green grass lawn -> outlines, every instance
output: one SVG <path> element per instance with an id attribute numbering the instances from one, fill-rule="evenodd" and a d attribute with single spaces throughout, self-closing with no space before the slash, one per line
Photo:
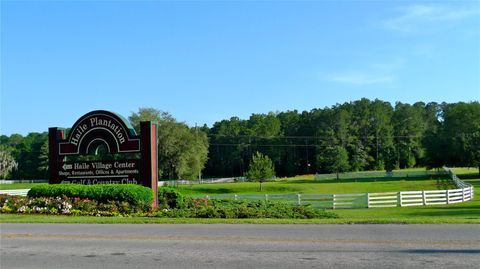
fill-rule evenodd
<path id="1" fill-rule="evenodd" d="M 85 217 L 63 216 L 5 214 L 0 215 L 0 222 L 80 223 L 254 223 L 277 224 L 304 223 L 305 224 L 326 223 L 422 223 L 426 224 L 441 223 L 475 223 L 480 224 L 480 182 L 480 177 L 477 169 L 457 168 L 453 171 L 462 179 L 475 187 L 475 196 L 473 201 L 451 205 L 407 207 L 361 209 L 339 209 L 333 211 L 339 215 L 339 219 L 315 219 L 303 220 L 281 219 L 176 219 L 133 217 Z M 329 182 L 314 182 L 313 176 L 303 176 L 290 179 L 281 179 L 276 182 L 266 183 L 263 193 L 352 193 L 431 189 L 443 188 L 446 179 L 429 179 L 377 180 L 363 179 L 356 182 L 340 182 L 333 180 Z M 227 184 L 211 184 L 187 186 L 178 187 L 184 194 L 196 195 L 210 194 L 208 195 L 235 193 L 258 193 L 258 183 L 231 183 Z"/>
<path id="2" fill-rule="evenodd" d="M 19 189 L 29 189 L 35 186 L 43 184 L 49 184 L 47 183 L 15 183 L 11 184 L 0 184 L 0 190 L 4 190 Z"/>
<path id="3" fill-rule="evenodd" d="M 426 179 L 406 178 L 365 179 L 331 180 L 314 181 L 314 175 L 284 179 L 280 179 L 274 182 L 269 182 L 263 183 L 263 190 L 259 192 L 259 183 L 254 182 L 234 183 L 212 184 L 190 185 L 182 185 L 177 187 L 180 192 L 186 195 L 209 195 L 211 196 L 225 194 L 279 194 L 283 193 L 318 194 L 339 194 L 352 193 L 381 192 L 402 191 L 425 190 L 431 190 L 451 188 L 456 188 L 447 176 L 435 179 L 425 178 Z"/>
<path id="4" fill-rule="evenodd" d="M 395 222 L 418 223 L 480 223 L 480 195 L 477 190 L 480 190 L 480 177 L 463 180 L 473 185 L 475 189 L 475 195 L 473 200 L 467 202 L 449 205 L 426 206 L 412 207 L 381 208 L 363 209 L 350 209 L 336 210 L 335 212 L 343 219 L 349 219 L 353 222 L 377 222 L 388 221 Z"/>

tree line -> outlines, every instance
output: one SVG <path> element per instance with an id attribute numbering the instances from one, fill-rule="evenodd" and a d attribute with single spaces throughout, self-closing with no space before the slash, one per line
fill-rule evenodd
<path id="1" fill-rule="evenodd" d="M 272 159 L 278 176 L 291 176 L 301 174 L 372 170 L 388 170 L 403 168 L 420 167 L 437 168 L 443 165 L 480 167 L 480 102 L 436 103 L 428 103 L 418 102 L 413 105 L 399 102 L 394 105 L 381 100 L 365 99 L 301 112 L 295 110 L 283 112 L 263 114 L 253 114 L 246 120 L 235 117 L 217 122 L 210 128 L 203 128 L 209 138 L 209 155 L 204 174 L 211 176 L 238 176 L 244 174 L 254 153 L 258 151 Z"/>
<path id="2" fill-rule="evenodd" d="M 195 179 L 199 177 L 233 177 L 245 175 L 253 155 L 259 152 L 272 160 L 277 176 L 291 176 L 301 174 L 372 170 L 387 170 L 416 167 L 438 168 L 443 165 L 480 167 L 480 105 L 479 101 L 451 103 L 427 103 L 419 102 L 412 104 L 398 102 L 393 105 L 387 101 L 364 99 L 301 112 L 296 110 L 263 114 L 252 114 L 247 120 L 234 117 L 216 122 L 212 126 L 190 127 L 178 121 L 171 114 L 152 108 L 142 108 L 128 117 L 137 132 L 141 120 L 156 120 L 159 124 L 159 173 L 161 178 L 178 179 Z M 30 133 L 26 136 L 15 134 L 8 136 L 0 134 L 0 175 L 7 178 L 26 179 L 47 178 L 48 164 L 48 134 L 44 133 Z M 9 173 L 4 172 L 10 167 Z"/>

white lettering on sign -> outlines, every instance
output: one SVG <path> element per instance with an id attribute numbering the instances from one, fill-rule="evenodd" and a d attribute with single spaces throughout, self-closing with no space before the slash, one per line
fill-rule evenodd
<path id="1" fill-rule="evenodd" d="M 87 124 L 82 124 L 84 125 L 81 125 L 76 129 L 74 135 L 72 136 L 71 143 L 75 145 L 78 145 L 78 143 L 81 137 L 86 131 L 88 128 Z"/>
<path id="2" fill-rule="evenodd" d="M 71 143 L 77 146 L 83 135 L 90 129 L 97 127 L 105 127 L 111 131 L 116 137 L 119 143 L 122 144 L 126 141 L 124 134 L 126 131 L 122 126 L 113 122 L 109 119 L 104 119 L 97 117 L 93 117 L 89 119 L 89 124 L 85 123 L 81 124 L 76 128 L 72 131 L 74 132 L 71 138 Z"/>
<path id="3" fill-rule="evenodd" d="M 96 162 L 94 163 L 92 163 L 93 168 L 96 169 L 105 169 L 107 170 L 112 168 L 112 164 L 108 163 Z"/>
<path id="4" fill-rule="evenodd" d="M 135 179 L 121 178 L 117 180 L 113 180 L 109 179 L 106 180 L 102 179 L 93 178 L 91 179 L 75 179 L 68 181 L 68 183 L 73 184 L 96 185 L 94 184 L 140 184 L 138 183 L 140 182 Z M 65 181 L 61 183 L 67 183 L 67 181 Z"/>
<path id="5" fill-rule="evenodd" d="M 120 143 L 121 144 L 123 144 L 125 142 L 125 138 L 122 133 L 122 129 L 121 126 L 116 125 L 109 120 L 104 119 L 100 119 L 97 117 L 95 117 L 90 119 L 90 127 L 95 127 L 99 126 L 106 127 L 115 133 L 116 136 Z"/>
<path id="6" fill-rule="evenodd" d="M 133 168 L 135 165 L 135 163 L 129 162 L 115 162 L 114 165 L 115 168 Z"/>
<path id="7" fill-rule="evenodd" d="M 77 170 L 85 170 L 90 169 L 90 165 L 86 163 L 75 163 L 74 165 L 74 169 Z"/>

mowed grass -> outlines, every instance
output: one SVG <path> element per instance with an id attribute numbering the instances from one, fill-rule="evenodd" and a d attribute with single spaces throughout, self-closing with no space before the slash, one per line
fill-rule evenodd
<path id="1" fill-rule="evenodd" d="M 347 219 L 355 223 L 366 223 L 370 222 L 375 223 L 379 222 L 382 223 L 388 222 L 395 223 L 480 223 L 480 195 L 477 190 L 480 190 L 480 178 L 477 171 L 477 178 L 464 179 L 464 181 L 473 185 L 475 190 L 474 200 L 466 202 L 448 205 L 425 206 L 411 207 L 380 208 L 360 209 L 352 209 L 334 210 L 342 219 Z"/>
<path id="2" fill-rule="evenodd" d="M 34 186 L 45 184 L 49 184 L 47 183 L 13 183 L 11 184 L 0 184 L 0 190 L 4 190 L 21 189 L 29 189 L 33 187 Z"/>
<path id="3" fill-rule="evenodd" d="M 344 209 L 332 210 L 340 217 L 336 219 L 309 219 L 305 220 L 283 219 L 174 219 L 135 217 L 101 217 L 69 216 L 28 215 L 14 214 L 0 214 L 0 222 L 42 223 L 163 223 L 167 224 L 186 223 L 227 223 L 238 224 L 242 223 L 275 224 L 335 224 L 358 223 L 390 223 L 423 224 L 471 223 L 480 224 L 480 196 L 477 191 L 473 201 L 450 205 L 388 208 L 353 209 Z M 278 193 L 295 192 L 291 190 L 311 191 L 303 193 L 324 193 L 312 191 L 315 187 L 326 191 L 331 184 L 333 191 L 329 193 L 341 193 L 339 188 L 334 190 L 333 186 L 342 187 L 351 184 L 362 186 L 366 184 L 375 186 L 364 187 L 364 190 L 378 190 L 387 191 L 388 188 L 402 186 L 410 186 L 415 190 L 424 189 L 419 186 L 425 186 L 425 189 L 435 189 L 442 184 L 443 180 L 429 179 L 407 179 L 395 180 L 398 184 L 384 180 L 373 180 L 365 182 L 327 182 L 317 183 L 313 181 L 313 176 L 304 176 L 291 179 L 282 179 L 276 182 L 266 184 L 278 183 L 277 188 Z M 473 185 L 476 191 L 480 189 L 480 178 L 478 169 L 456 168 L 452 170 L 463 180 Z M 217 186 L 221 185 L 232 186 L 244 186 L 240 188 L 233 188 L 233 190 L 243 189 L 247 192 L 258 193 L 258 183 L 232 183 L 230 184 L 214 184 Z M 206 185 L 181 186 L 190 193 L 200 193 Z M 216 189 L 232 191 L 232 188 L 223 186 Z M 362 192 L 359 187 L 352 191 L 344 192 L 357 193 Z M 303 184 L 305 188 L 300 188 L 295 184 Z M 386 185 L 378 186 L 381 182 Z M 400 185 L 403 181 L 407 185 Z M 267 189 L 261 193 L 267 193 Z M 387 187 L 388 183 L 393 185 Z M 210 191 L 211 187 L 206 189 Z"/>
<path id="4" fill-rule="evenodd" d="M 381 192 L 419 190 L 430 190 L 450 188 L 455 188 L 447 176 L 440 177 L 436 176 L 427 176 L 423 178 L 367 178 L 363 177 L 342 179 L 338 180 L 334 179 L 323 179 L 319 181 L 314 181 L 314 175 L 306 175 L 288 178 L 280 178 L 273 182 L 269 182 L 263 183 L 263 191 L 259 192 L 259 183 L 255 182 L 232 183 L 216 184 L 202 184 L 182 185 L 177 188 L 185 195 L 206 195 L 235 194 L 294 193 L 338 194 L 349 193 Z M 0 190 L 17 189 L 28 189 L 34 186 L 48 183 L 15 183 L 13 184 L 0 184 Z M 426 170 L 422 168 L 414 168 L 410 169 L 397 170 L 401 172 L 421 172 Z M 373 172 L 369 171 L 354 173 L 360 175 Z M 471 172 L 468 168 L 461 171 Z M 384 171 L 376 171 L 380 173 L 384 173 Z"/>
<path id="5" fill-rule="evenodd" d="M 180 192 L 186 195 L 191 195 L 195 196 L 204 195 L 209 195 L 211 196 L 229 194 L 282 194 L 286 193 L 309 194 L 335 194 L 377 192 L 408 191 L 419 190 L 433 190 L 451 188 L 456 188 L 447 176 L 436 178 L 426 178 L 422 179 L 414 178 L 399 178 L 367 179 L 330 180 L 314 181 L 314 175 L 275 180 L 274 182 L 267 182 L 263 183 L 262 191 L 260 191 L 258 182 L 229 183 L 217 184 L 183 185 L 177 187 Z"/>
<path id="6" fill-rule="evenodd" d="M 5 214 L 0 214 L 0 222 L 5 223 L 9 222 L 16 223 L 82 223 L 123 224 L 134 223 L 181 224 L 210 224 L 214 223 L 233 224 L 351 224 L 374 223 L 428 224 L 480 224 L 480 195 L 476 194 L 473 201 L 451 205 L 408 207 L 384 208 L 356 209 L 349 209 L 327 210 L 335 212 L 340 217 L 335 219 L 227 219 L 199 219 L 177 218 L 159 218 L 137 217 L 107 217 L 73 216 L 39 215 Z M 463 180 L 473 185 L 476 191 L 480 189 L 480 177 Z M 472 178 L 474 174 L 470 173 L 466 175 Z"/>

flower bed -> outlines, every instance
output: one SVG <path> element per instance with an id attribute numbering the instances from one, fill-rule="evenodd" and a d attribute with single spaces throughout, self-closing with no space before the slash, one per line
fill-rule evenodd
<path id="1" fill-rule="evenodd" d="M 11 196 L 3 194 L 4 195 L 0 195 L 0 213 L 43 214 L 66 215 L 80 215 L 103 216 L 120 216 L 134 214 L 140 214 L 148 212 L 142 208 L 130 205 L 128 202 L 122 201 L 114 201 L 100 202 L 86 198 L 78 198 L 80 197 L 69 198 L 65 196 L 52 198 L 53 197 L 41 197 L 33 198 L 18 196 Z"/>
<path id="2" fill-rule="evenodd" d="M 173 188 L 160 188 L 159 193 L 159 207 L 155 209 L 142 203 L 131 203 L 120 196 L 120 200 L 99 200 L 82 197 L 69 197 L 65 195 L 53 197 L 28 197 L 0 195 L 0 213 L 37 214 L 72 215 L 99 216 L 133 216 L 179 218 L 226 218 L 230 219 L 243 218 L 272 218 L 295 219 L 328 218 L 334 218 L 339 217 L 334 213 L 304 205 L 300 205 L 279 201 L 240 201 L 219 199 L 187 198 Z M 48 188 L 44 193 L 51 195 L 55 192 Z"/>

